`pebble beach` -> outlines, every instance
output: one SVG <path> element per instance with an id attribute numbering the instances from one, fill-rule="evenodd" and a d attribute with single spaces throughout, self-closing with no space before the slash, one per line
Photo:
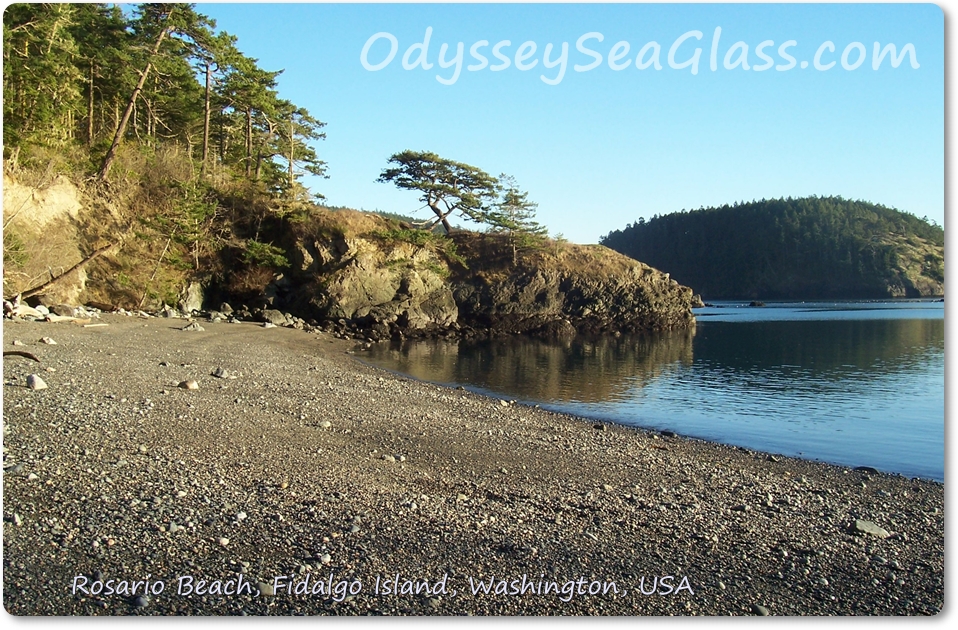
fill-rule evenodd
<path id="1" fill-rule="evenodd" d="M 823 464 L 584 419 L 406 378 L 362 363 L 362 345 L 324 333 L 251 323 L 215 323 L 163 318 L 104 314 L 89 324 L 3 320 L 3 347 L 36 355 L 4 357 L 3 418 L 3 602 L 12 615 L 936 615 L 944 606 L 944 485 L 936 482 Z"/>

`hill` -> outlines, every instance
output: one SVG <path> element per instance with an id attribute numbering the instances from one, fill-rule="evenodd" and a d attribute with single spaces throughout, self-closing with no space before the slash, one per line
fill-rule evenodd
<path id="1" fill-rule="evenodd" d="M 872 203 L 833 197 L 808 197 L 756 201 L 657 216 L 609 233 L 601 241 L 604 245 L 667 272 L 708 299 L 762 299 L 883 298 L 940 296 L 944 294 L 944 228 L 910 214 Z"/>

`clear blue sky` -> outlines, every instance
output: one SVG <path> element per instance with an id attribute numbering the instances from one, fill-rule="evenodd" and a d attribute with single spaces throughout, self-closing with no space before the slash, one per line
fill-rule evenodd
<path id="1" fill-rule="evenodd" d="M 199 4 L 198 10 L 217 20 L 217 28 L 239 36 L 238 47 L 268 70 L 285 69 L 279 80 L 280 94 L 327 123 L 327 139 L 315 147 L 329 165 L 329 179 L 306 180 L 332 204 L 412 214 L 420 207 L 416 194 L 374 182 L 390 155 L 403 149 L 428 150 L 496 174 L 511 174 L 539 205 L 539 221 L 575 242 L 588 243 L 641 217 L 745 200 L 785 196 L 838 195 L 881 203 L 944 223 L 944 18 L 936 5 L 393 5 Z M 396 56 L 380 71 L 364 69 L 360 54 L 371 35 L 389 32 L 398 43 Z M 906 53 L 896 69 L 887 54 L 878 70 L 873 69 L 875 43 L 914 47 L 917 70 Z M 427 27 L 433 28 L 426 59 L 432 68 L 403 69 L 403 56 L 411 45 L 423 42 Z M 461 41 L 465 51 L 456 83 L 445 86 L 455 69 L 438 67 L 439 47 L 448 43 L 447 62 Z M 650 41 L 658 43 L 661 68 L 636 69 L 635 58 Z M 680 42 L 672 61 L 679 66 L 701 48 L 697 71 L 669 67 L 669 48 L 691 30 L 703 34 Z M 553 86 L 561 65 L 544 69 L 543 50 L 552 43 L 550 60 L 558 60 L 563 42 L 569 46 L 563 79 Z M 391 44 L 384 36 L 370 47 L 367 62 L 371 67 L 385 60 Z M 490 61 L 485 68 L 470 72 L 470 48 L 482 39 L 490 43 L 477 51 Z M 601 32 L 582 46 L 602 56 L 597 68 L 576 72 L 595 58 L 576 49 L 580 36 Z M 512 43 L 499 50 L 511 60 L 508 68 L 494 72 L 493 46 L 506 39 Z M 537 47 L 524 63 L 537 65 L 528 70 L 516 69 L 516 54 L 526 41 Z M 609 56 L 618 42 L 628 42 L 628 55 L 619 45 L 621 71 L 609 68 Z M 721 27 L 714 72 L 709 67 L 715 27 Z M 816 51 L 829 40 L 835 52 L 823 47 L 819 65 L 835 64 L 828 70 L 815 69 Z M 774 62 L 766 71 L 756 48 L 771 39 L 761 51 Z M 783 52 L 796 60 L 793 68 L 778 47 L 790 40 L 797 42 Z M 648 47 L 642 60 L 649 62 L 655 47 Z M 744 54 L 749 70 L 736 63 Z"/>

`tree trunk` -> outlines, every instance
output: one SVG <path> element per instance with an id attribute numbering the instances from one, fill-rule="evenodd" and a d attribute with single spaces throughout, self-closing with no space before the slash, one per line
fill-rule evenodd
<path id="1" fill-rule="evenodd" d="M 88 146 L 92 146 L 94 139 L 94 81 L 95 67 L 93 62 L 91 60 L 90 68 L 89 91 L 88 105 L 87 142 Z"/>
<path id="2" fill-rule="evenodd" d="M 245 174 L 248 180 L 251 174 L 252 146 L 252 116 L 250 108 L 247 108 L 245 112 L 246 114 L 246 149 L 245 170 Z"/>
<path id="3" fill-rule="evenodd" d="M 148 62 L 141 75 L 140 79 L 131 96 L 116 131 L 112 144 L 105 157 L 97 179 L 104 182 L 116 157 L 117 151 L 124 135 L 136 101 L 145 84 L 152 66 L 152 59 L 158 52 L 162 42 L 168 33 L 168 28 L 164 27 L 161 31 L 153 48 Z M 172 10 L 167 14 L 166 19 L 172 14 Z"/>
<path id="4" fill-rule="evenodd" d="M 292 196 L 294 181 L 294 125 L 292 116 L 291 115 L 290 124 L 290 144 L 289 167 L 289 191 Z"/>
<path id="5" fill-rule="evenodd" d="M 207 62 L 205 68 L 205 108 L 204 121 L 203 142 L 202 155 L 201 176 L 205 176 L 207 172 L 207 165 L 209 153 L 210 120 L 211 114 L 211 63 Z"/>

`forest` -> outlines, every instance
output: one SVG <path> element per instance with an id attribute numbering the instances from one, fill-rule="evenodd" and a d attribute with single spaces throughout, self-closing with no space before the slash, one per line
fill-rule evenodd
<path id="1" fill-rule="evenodd" d="M 898 210 L 873 203 L 833 197 L 806 197 L 755 201 L 655 216 L 649 220 L 641 219 L 623 229 L 613 231 L 600 239 L 604 245 L 670 273 L 674 279 L 700 293 L 706 299 L 787 299 L 915 297 L 944 294 L 944 229 L 932 222 Z"/>

